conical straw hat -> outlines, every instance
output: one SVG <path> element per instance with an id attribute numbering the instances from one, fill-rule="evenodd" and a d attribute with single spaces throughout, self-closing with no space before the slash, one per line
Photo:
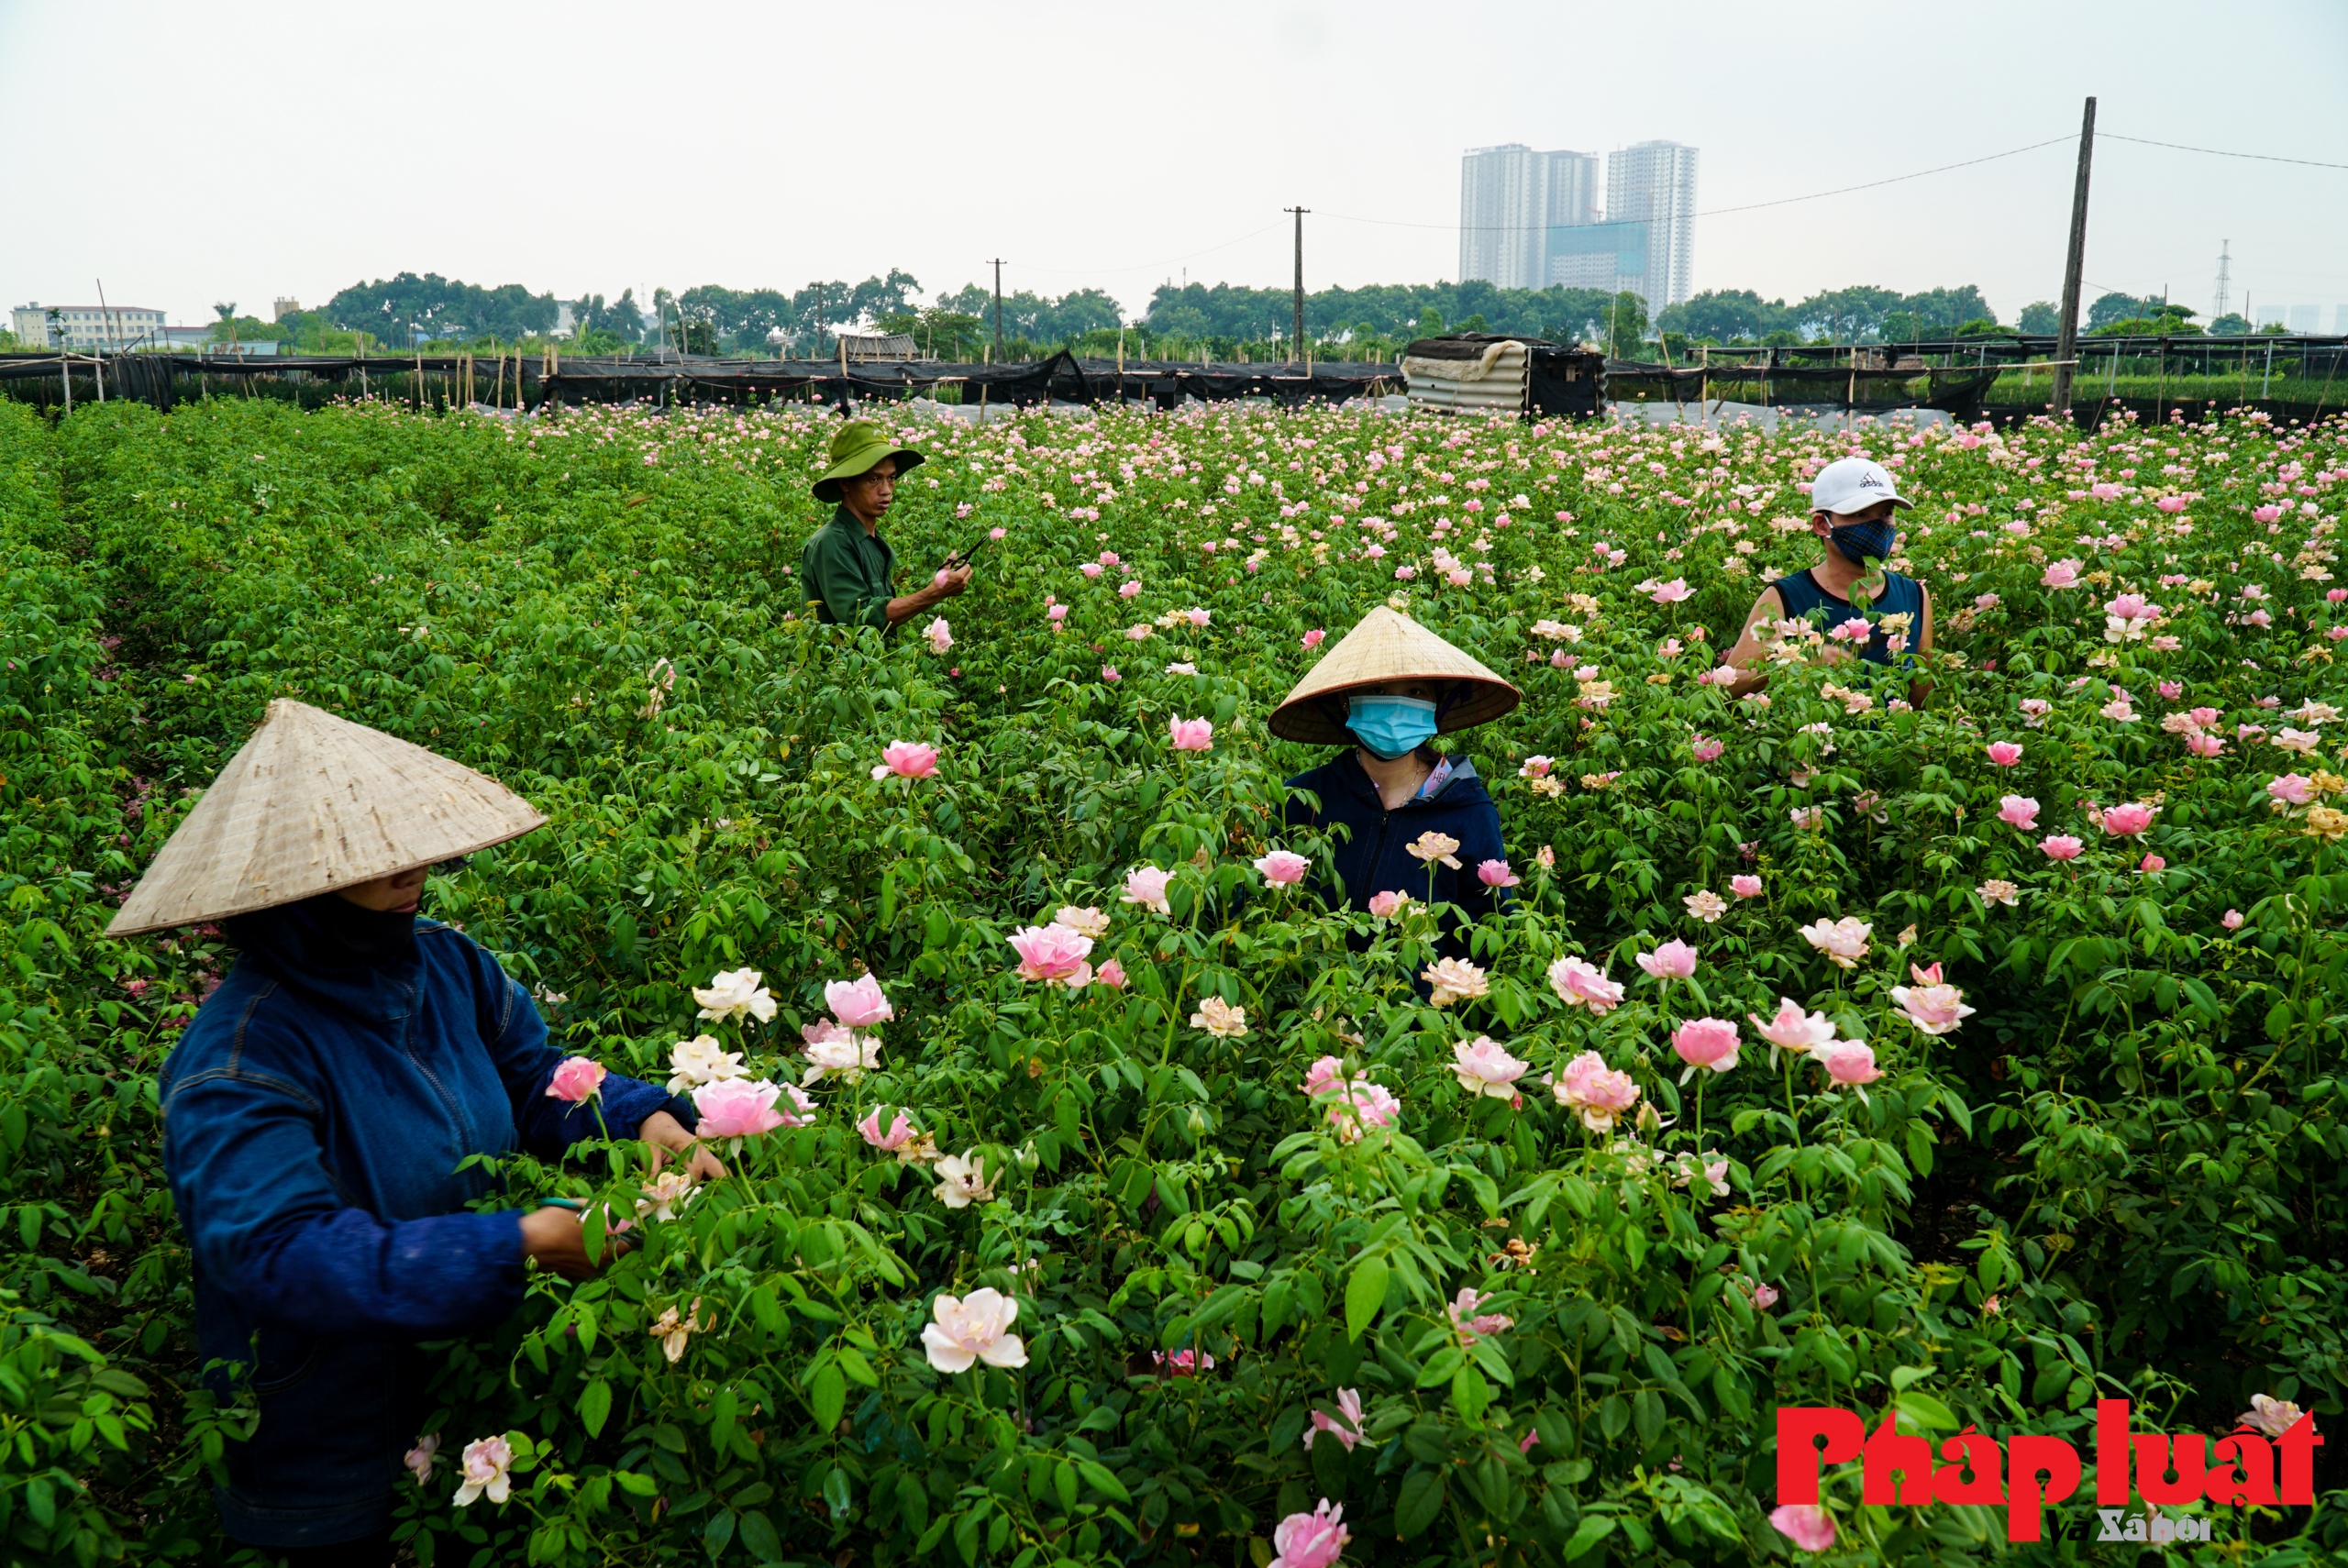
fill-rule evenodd
<path id="1" fill-rule="evenodd" d="M 1439 716 L 1438 733 L 1449 733 L 1479 724 L 1510 712 L 1522 700 L 1519 690 L 1438 635 L 1388 606 L 1373 609 L 1307 673 L 1268 722 L 1274 734 L 1309 744 L 1347 745 L 1354 737 L 1322 711 L 1321 700 L 1390 681 L 1417 679 L 1471 682 L 1471 690 L 1457 696 Z"/>
<path id="2" fill-rule="evenodd" d="M 287 903 L 482 849 L 529 832 L 548 820 L 522 799 L 487 777 L 416 745 L 300 702 L 281 698 L 271 703 L 264 722 L 172 835 L 108 928 L 107 935 L 119 937 L 226 917 Z"/>

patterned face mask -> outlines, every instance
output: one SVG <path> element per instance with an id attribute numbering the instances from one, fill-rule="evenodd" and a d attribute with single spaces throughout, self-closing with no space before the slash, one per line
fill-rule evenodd
<path id="1" fill-rule="evenodd" d="M 1870 559 L 1888 560 L 1899 536 L 1899 528 L 1893 521 L 1886 520 L 1847 524 L 1832 528 L 1830 537 L 1838 550 L 1854 562 L 1862 564 Z"/>

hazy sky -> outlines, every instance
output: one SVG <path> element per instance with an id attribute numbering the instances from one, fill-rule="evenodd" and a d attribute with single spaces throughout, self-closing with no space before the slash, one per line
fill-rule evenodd
<path id="1" fill-rule="evenodd" d="M 1695 285 L 1796 297 L 1828 286 L 1979 284 L 2003 319 L 2059 291 L 2080 99 L 2097 94 L 2102 132 L 2348 165 L 2348 6 L 2336 0 L 2101 3 L 1982 0 L 1959 7 L 1774 0 L 1678 0 L 1670 6 L 1190 0 L 1184 4 L 606 4 L 416 0 L 393 5 L 0 0 L 1 304 L 107 298 L 198 322 L 222 299 L 261 315 L 279 293 L 316 304 L 349 283 L 409 270 L 570 295 L 703 284 L 790 287 L 906 268 L 933 293 L 986 278 L 999 254 L 1006 288 L 1106 287 L 1136 314 L 1167 278 L 1286 286 L 1292 268 L 1287 204 L 1306 204 L 1308 288 L 1455 277 L 1461 150 L 1504 141 L 1600 150 L 1654 137 L 1700 148 L 1700 212 L 1857 184 L 2059 138 L 2060 146 L 1871 191 L 1701 219 L 1695 233 Z M 2092 290 L 2160 291 L 2207 312 L 2221 242 L 2232 242 L 2235 301 L 2348 307 L 2348 169 L 2298 168 L 2103 140 L 2098 146 L 2087 269 Z"/>

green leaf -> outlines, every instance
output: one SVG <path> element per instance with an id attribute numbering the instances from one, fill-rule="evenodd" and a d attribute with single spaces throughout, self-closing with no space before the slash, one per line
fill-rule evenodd
<path id="1" fill-rule="evenodd" d="M 1419 1387 L 1432 1387 L 1448 1381 L 1464 1363 L 1465 1353 L 1456 1343 L 1439 1349 L 1420 1371 L 1416 1381 Z"/>
<path id="2" fill-rule="evenodd" d="M 1896 1408 L 1918 1426 L 1926 1430 L 1955 1430 L 1962 1424 L 1953 1411 L 1940 1398 L 1912 1388 L 1898 1394 L 1894 1401 Z"/>
<path id="3" fill-rule="evenodd" d="M 1345 1306 L 1348 1338 L 1358 1339 L 1382 1308 L 1388 1289 L 1390 1268 L 1383 1255 L 1373 1254 L 1357 1260 L 1346 1286 Z"/>
<path id="4" fill-rule="evenodd" d="M 1578 1526 L 1562 1549 L 1561 1555 L 1569 1562 L 1586 1554 L 1600 1540 L 1612 1532 L 1616 1526 L 1616 1518 L 1611 1515 L 1585 1514 Z"/>
<path id="5" fill-rule="evenodd" d="M 582 1423 L 591 1437 L 599 1435 L 609 1415 L 613 1399 L 611 1386 L 605 1379 L 598 1378 L 590 1382 L 581 1392 L 577 1408 Z"/>
<path id="6" fill-rule="evenodd" d="M 842 1417 L 846 1395 L 846 1381 L 837 1360 L 828 1360 L 815 1371 L 811 1383 L 810 1402 L 816 1430 L 827 1434 L 836 1430 Z"/>
<path id="7" fill-rule="evenodd" d="M 1086 1482 L 1101 1494 L 1119 1503 L 1131 1505 L 1132 1496 L 1113 1473 L 1099 1462 L 1079 1459 L 1077 1467 Z"/>
<path id="8" fill-rule="evenodd" d="M 909 1471 L 899 1476 L 896 1487 L 898 1508 L 906 1527 L 918 1534 L 925 1530 L 929 1516 L 929 1498 L 926 1489 L 917 1475 Z"/>
<path id="9" fill-rule="evenodd" d="M 1407 1539 L 1424 1531 L 1441 1513 L 1446 1496 L 1445 1477 L 1439 1469 L 1419 1468 L 1406 1476 L 1400 1490 L 1395 1511 L 1395 1527 L 1398 1534 Z"/>
<path id="10" fill-rule="evenodd" d="M 782 1545 L 775 1527 L 763 1511 L 753 1510 L 741 1515 L 738 1531 L 739 1537 L 745 1546 L 760 1561 L 766 1562 L 781 1562 L 783 1555 Z"/>
<path id="11" fill-rule="evenodd" d="M 613 1472 L 613 1478 L 622 1489 L 637 1496 L 654 1496 L 659 1494 L 659 1485 L 655 1477 L 630 1471 L 622 1470 Z"/>
<path id="12" fill-rule="evenodd" d="M 1463 1365 L 1452 1379 L 1451 1402 L 1463 1419 L 1472 1423 L 1479 1421 L 1491 1398 L 1491 1388 L 1479 1370 L 1471 1365 Z"/>
<path id="13" fill-rule="evenodd" d="M 876 1388 L 880 1386 L 880 1380 L 877 1374 L 864 1355 L 851 1346 L 843 1344 L 836 1347 L 834 1353 L 838 1364 L 847 1375 L 861 1385 Z"/>

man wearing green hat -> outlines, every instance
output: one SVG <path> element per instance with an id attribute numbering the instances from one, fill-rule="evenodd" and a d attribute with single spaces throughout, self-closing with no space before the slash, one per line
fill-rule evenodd
<path id="1" fill-rule="evenodd" d="M 892 502 L 896 479 L 925 459 L 917 450 L 893 447 L 883 431 L 870 420 L 852 420 L 842 425 L 830 443 L 831 466 L 812 486 L 816 500 L 837 504 L 834 517 L 810 538 L 803 551 L 801 575 L 807 599 L 817 605 L 823 622 L 872 626 L 884 630 L 965 591 L 972 571 L 968 564 L 944 569 L 931 583 L 908 595 L 894 596 L 895 555 L 876 526 Z"/>

